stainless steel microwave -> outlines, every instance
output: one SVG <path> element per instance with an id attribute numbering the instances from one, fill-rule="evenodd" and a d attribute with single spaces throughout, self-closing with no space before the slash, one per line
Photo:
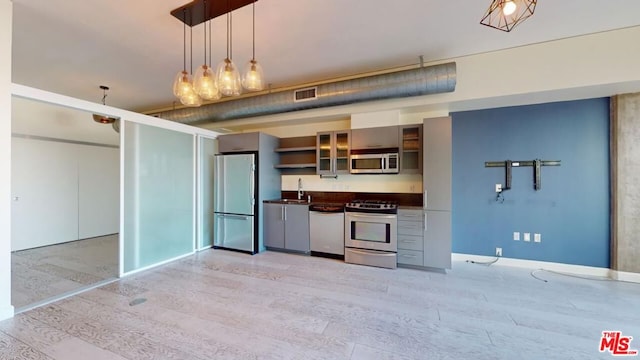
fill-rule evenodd
<path id="1" fill-rule="evenodd" d="M 350 157 L 350 173 L 355 174 L 369 174 L 392 173 L 398 173 L 399 171 L 398 153 L 378 153 L 374 154 L 352 154 Z"/>

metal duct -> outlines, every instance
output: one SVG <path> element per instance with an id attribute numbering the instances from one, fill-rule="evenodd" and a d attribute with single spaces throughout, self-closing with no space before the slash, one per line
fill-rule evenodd
<path id="1" fill-rule="evenodd" d="M 366 101 L 416 96 L 437 93 L 454 92 L 456 84 L 456 62 L 449 63 L 354 79 L 319 85 L 310 89 L 315 90 L 315 97 L 303 101 L 295 100 L 296 92 L 300 93 L 300 90 L 293 90 L 283 91 L 211 104 L 195 108 L 185 108 L 157 113 L 153 115 L 161 118 L 191 125 L 257 116 L 356 103 Z M 311 88 L 302 88 L 303 91 Z"/>

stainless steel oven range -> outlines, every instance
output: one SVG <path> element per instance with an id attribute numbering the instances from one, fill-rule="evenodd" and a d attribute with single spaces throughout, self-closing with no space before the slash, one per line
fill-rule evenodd
<path id="1" fill-rule="evenodd" d="M 392 202 L 369 200 L 356 200 L 345 205 L 345 262 L 350 263 L 389 268 L 397 268 L 397 204 Z"/>

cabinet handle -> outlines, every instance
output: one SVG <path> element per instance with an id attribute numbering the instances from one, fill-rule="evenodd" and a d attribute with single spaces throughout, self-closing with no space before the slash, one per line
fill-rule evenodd
<path id="1" fill-rule="evenodd" d="M 286 206 L 283 206 L 284 210 L 284 221 L 288 220 L 287 219 L 287 210 Z"/>
<path id="2" fill-rule="evenodd" d="M 423 229 L 426 230 L 427 230 L 427 213 L 425 210 L 424 215 Z"/>
<path id="3" fill-rule="evenodd" d="M 382 147 L 382 145 L 380 144 L 370 144 L 372 145 L 367 145 L 367 147 L 372 148 Z"/>
<path id="4" fill-rule="evenodd" d="M 418 256 L 411 254 L 401 254 L 402 257 L 411 258 L 415 258 Z"/>
<path id="5" fill-rule="evenodd" d="M 415 243 L 418 241 L 414 240 L 401 240 L 401 242 L 406 243 Z"/>
<path id="6" fill-rule="evenodd" d="M 283 204 L 281 207 L 281 221 L 284 221 L 285 219 L 284 210 L 285 208 Z"/>

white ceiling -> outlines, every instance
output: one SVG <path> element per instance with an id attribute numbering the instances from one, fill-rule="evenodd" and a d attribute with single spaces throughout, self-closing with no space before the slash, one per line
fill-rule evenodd
<path id="1" fill-rule="evenodd" d="M 420 54 L 427 62 L 615 29 L 640 25 L 640 0 L 540 0 L 533 16 L 509 34 L 480 25 L 479 21 L 491 0 L 259 0 L 256 4 L 256 59 L 263 64 L 268 83 L 277 88 L 417 63 Z M 184 4 L 189 0 L 79 0 L 13 0 L 13 82 L 95 102 L 101 102 L 102 93 L 98 86 L 102 84 L 112 87 L 107 100 L 108 105 L 136 111 L 171 106 L 174 100 L 170 86 L 183 61 L 182 23 L 170 15 L 170 11 Z M 233 59 L 242 68 L 251 55 L 251 5 L 233 12 Z M 213 20 L 213 64 L 225 56 L 225 16 Z M 194 68 L 203 62 L 203 25 L 193 28 Z"/>

